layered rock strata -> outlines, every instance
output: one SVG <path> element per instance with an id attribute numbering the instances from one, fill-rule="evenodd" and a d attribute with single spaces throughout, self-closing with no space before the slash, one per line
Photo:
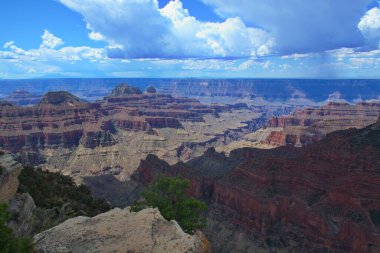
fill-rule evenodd
<path id="1" fill-rule="evenodd" d="M 109 96 L 98 102 L 90 103 L 83 101 L 67 92 L 51 92 L 46 94 L 37 106 L 27 107 L 18 107 L 4 102 L 0 107 L 0 147 L 18 155 L 20 161 L 27 164 L 38 165 L 53 171 L 58 170 L 75 177 L 92 176 L 107 174 L 115 175 L 122 180 L 126 180 L 137 167 L 141 159 L 145 158 L 147 154 L 152 153 L 172 163 L 200 155 L 210 146 L 227 142 L 231 131 L 241 132 L 243 128 L 248 131 L 246 122 L 261 115 L 248 109 L 236 109 L 231 106 L 213 105 L 204 105 L 195 99 L 183 98 L 175 98 L 169 95 L 164 95 L 153 92 L 142 93 L 138 88 L 125 85 L 120 85 L 113 90 Z"/>
<path id="2" fill-rule="evenodd" d="M 340 102 L 330 102 L 330 103 L 319 108 L 309 108 L 296 110 L 295 112 L 288 116 L 273 117 L 269 122 L 267 127 L 270 132 L 265 140 L 261 141 L 261 144 L 265 144 L 272 147 L 290 145 L 300 147 L 319 140 L 328 133 L 339 130 L 342 130 L 352 128 L 362 128 L 376 122 L 377 118 L 380 114 L 380 102 L 363 102 L 353 105 Z"/>
<path id="3" fill-rule="evenodd" d="M 138 183 L 149 184 L 161 173 L 181 176 L 191 180 L 191 193 L 207 202 L 210 208 L 208 216 L 209 226 L 205 231 L 217 252 L 254 252 L 258 251 L 269 252 L 371 252 L 380 252 L 380 122 L 360 130 L 350 129 L 329 134 L 322 140 L 302 148 L 284 147 L 268 150 L 251 149 L 247 148 L 232 151 L 229 157 L 211 150 L 204 155 L 185 164 L 181 163 L 171 166 L 154 156 L 149 156 L 140 166 L 133 177 Z M 238 239 L 236 243 L 231 238 Z"/>

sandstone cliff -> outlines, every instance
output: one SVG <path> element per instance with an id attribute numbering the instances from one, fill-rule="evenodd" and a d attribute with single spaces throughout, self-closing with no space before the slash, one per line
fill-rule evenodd
<path id="1" fill-rule="evenodd" d="M 115 209 L 105 213 L 101 214 L 93 218 L 79 217 L 68 220 L 61 224 L 53 228 L 36 235 L 34 238 L 37 253 L 59 253 L 74 252 L 78 253 L 99 252 L 105 253 L 112 252 L 118 252 L 123 253 L 127 252 L 142 253 L 148 252 L 155 253 L 187 253 L 191 252 L 198 253 L 207 253 L 211 252 L 208 242 L 201 234 L 192 236 L 184 233 L 175 221 L 166 221 L 161 215 L 157 209 L 146 209 L 136 213 L 130 212 L 129 209 Z"/>

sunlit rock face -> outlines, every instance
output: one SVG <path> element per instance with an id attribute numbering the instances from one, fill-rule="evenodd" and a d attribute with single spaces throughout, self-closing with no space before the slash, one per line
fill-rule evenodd
<path id="1" fill-rule="evenodd" d="M 328 133 L 339 130 L 342 130 L 352 128 L 362 128 L 376 122 L 378 117 L 380 114 L 380 102 L 363 102 L 353 105 L 340 102 L 331 102 L 326 105 L 319 108 L 308 108 L 296 111 L 288 116 L 275 117 L 270 120 L 267 127 L 270 132 L 267 138 L 260 143 L 276 147 L 288 145 L 297 146 L 303 146 L 319 140 Z"/>
<path id="2" fill-rule="evenodd" d="M 19 161 L 27 164 L 38 165 L 50 170 L 59 171 L 77 178 L 84 176 L 93 176 L 111 174 L 122 180 L 127 180 L 137 167 L 141 159 L 145 158 L 147 154 L 155 154 L 171 163 L 189 159 L 202 154 L 208 147 L 222 145 L 229 141 L 230 136 L 235 130 L 239 134 L 247 130 L 247 122 L 262 115 L 247 108 L 224 105 L 205 105 L 194 99 L 186 98 L 176 98 L 172 96 L 151 92 L 143 93 L 137 88 L 126 85 L 120 85 L 102 100 L 92 103 L 86 102 L 67 92 L 49 92 L 43 97 L 38 105 L 29 107 L 19 107 L 3 102 L 0 107 L 0 147 L 18 155 Z"/>
<path id="3" fill-rule="evenodd" d="M 115 209 L 105 213 L 101 214 L 93 218 L 81 217 L 70 219 L 59 225 L 39 234 L 34 237 L 35 246 L 38 253 L 84 252 L 118 252 L 123 253 L 128 252 L 143 253 L 147 252 L 156 253 L 168 252 L 179 253 L 185 253 L 189 252 L 200 253 L 211 253 L 210 244 L 201 233 L 192 236 L 183 232 L 177 222 L 165 220 L 157 209 L 146 209 L 136 213 L 130 212 L 129 209 Z"/>

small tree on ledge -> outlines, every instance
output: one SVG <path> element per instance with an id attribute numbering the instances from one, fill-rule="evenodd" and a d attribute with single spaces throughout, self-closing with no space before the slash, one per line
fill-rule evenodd
<path id="1" fill-rule="evenodd" d="M 142 193 L 144 200 L 136 203 L 132 206 L 132 211 L 139 211 L 147 207 L 158 208 L 165 219 L 170 220 L 176 220 L 186 233 L 194 233 L 195 230 L 203 228 L 206 224 L 205 219 L 201 217 L 202 213 L 207 210 L 207 206 L 202 202 L 188 196 L 187 192 L 190 186 L 190 181 L 182 179 L 179 177 L 172 177 L 162 176 L 146 191 Z"/>

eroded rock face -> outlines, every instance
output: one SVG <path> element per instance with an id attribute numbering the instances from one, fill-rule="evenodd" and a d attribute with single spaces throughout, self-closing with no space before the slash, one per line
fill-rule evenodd
<path id="1" fill-rule="evenodd" d="M 19 184 L 18 176 L 21 172 L 22 168 L 22 165 L 16 162 L 11 154 L 7 153 L 3 153 L 0 149 L 0 203 L 7 203 L 13 198 L 17 191 Z"/>
<path id="2" fill-rule="evenodd" d="M 122 97 L 128 95 L 132 95 L 136 94 L 137 95 L 142 94 L 142 92 L 139 88 L 132 86 L 130 86 L 126 84 L 122 84 L 113 89 L 110 95 L 110 97 Z"/>
<path id="3" fill-rule="evenodd" d="M 33 221 L 33 212 L 36 207 L 33 198 L 27 193 L 21 194 L 17 193 L 12 199 L 9 204 L 9 212 L 15 217 L 9 221 L 7 225 L 12 229 L 14 235 L 18 237 L 29 237 L 32 235 Z"/>
<path id="4" fill-rule="evenodd" d="M 275 250 L 287 252 L 374 252 L 380 252 L 380 122 L 360 130 L 352 129 L 332 133 L 322 140 L 303 148 L 283 147 L 270 150 L 244 149 L 232 151 L 229 157 L 210 151 L 203 156 L 187 163 L 171 166 L 153 156 L 142 162 L 133 179 L 144 184 L 151 182 L 161 173 L 172 175 L 180 175 L 191 180 L 191 194 L 209 202 L 209 226 L 204 232 L 213 244 L 213 249 L 219 252 L 248 252 L 256 250 L 271 252 Z M 238 246 L 232 238 L 241 240 Z"/>
<path id="5" fill-rule="evenodd" d="M 63 91 L 59 91 L 57 92 L 49 92 L 44 95 L 41 100 L 39 104 L 42 105 L 56 105 L 54 106 L 61 105 L 73 105 L 81 103 L 81 100 L 77 97 L 68 92 Z"/>
<path id="6" fill-rule="evenodd" d="M 53 228 L 39 234 L 34 237 L 34 241 L 36 245 L 36 252 L 41 253 L 58 253 L 71 252 L 82 253 L 97 252 L 108 253 L 106 252 L 123 253 L 127 252 L 142 253 L 148 252 L 155 253 L 162 253 L 166 252 L 179 253 L 185 253 L 189 252 L 200 253 L 207 253 L 211 252 L 208 242 L 201 234 L 192 236 L 183 232 L 179 225 L 174 221 L 168 221 L 163 218 L 157 209 L 146 209 L 136 213 L 130 212 L 129 209 L 115 209 L 92 218 L 79 217 L 68 220 L 61 224 Z"/>
<path id="7" fill-rule="evenodd" d="M 267 126 L 267 128 L 272 130 L 267 139 L 261 142 L 262 143 L 273 147 L 289 145 L 300 147 L 319 140 L 327 134 L 334 131 L 352 128 L 362 128 L 371 124 L 375 123 L 380 113 L 380 102 L 362 102 L 354 105 L 338 102 L 331 102 L 328 104 L 320 108 L 311 108 L 296 110 L 293 114 L 286 116 L 275 117 L 270 120 Z"/>
<path id="8" fill-rule="evenodd" d="M 66 92 L 52 92 L 45 94 L 38 106 L 28 107 L 21 107 L 6 105 L 0 107 L 0 147 L 18 155 L 19 161 L 28 164 L 41 166 L 46 169 L 56 171 L 79 178 L 83 176 L 94 176 L 111 173 L 122 180 L 126 180 L 137 167 L 141 159 L 145 158 L 147 154 L 152 153 L 172 163 L 198 156 L 210 146 L 226 142 L 230 131 L 241 131 L 248 126 L 246 122 L 261 115 L 240 107 L 234 109 L 230 106 L 215 105 L 204 105 L 194 99 L 174 97 L 150 92 L 143 94 L 131 86 L 121 85 L 111 92 L 111 95 L 98 102 L 92 103 L 85 102 Z"/>

